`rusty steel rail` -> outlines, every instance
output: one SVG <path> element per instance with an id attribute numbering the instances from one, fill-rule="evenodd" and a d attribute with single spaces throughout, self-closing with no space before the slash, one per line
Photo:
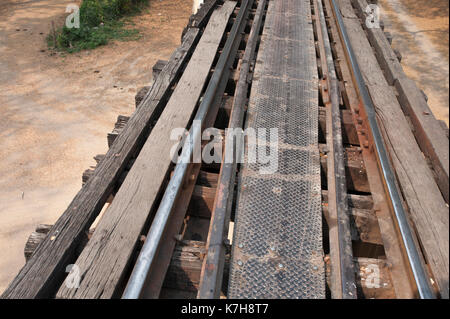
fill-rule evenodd
<path id="1" fill-rule="evenodd" d="M 339 93 L 338 84 L 325 17 L 321 0 L 315 0 L 317 5 L 317 12 L 315 13 L 318 18 L 319 22 L 317 33 L 321 35 L 321 39 L 324 57 L 323 74 L 324 84 L 329 88 L 326 90 L 322 90 L 328 97 L 325 103 L 327 110 L 327 124 L 330 128 L 327 132 L 327 140 L 328 150 L 330 154 L 327 161 L 328 169 L 327 173 L 328 177 L 328 207 L 331 220 L 335 221 L 334 225 L 336 232 L 337 245 L 335 251 L 331 249 L 330 254 L 332 258 L 331 277 L 336 279 L 332 282 L 337 286 L 331 288 L 332 297 L 336 299 L 356 299 L 357 295 L 356 282 L 353 257 L 349 215 L 349 208 L 347 198 L 347 186 L 345 173 L 344 152 L 342 139 L 341 120 L 341 116 L 339 106 Z M 329 191 L 331 187 L 334 191 Z"/>
<path id="2" fill-rule="evenodd" d="M 373 139 L 376 152 L 379 164 L 387 192 L 389 196 L 395 214 L 396 220 L 408 258 L 413 275 L 418 289 L 419 295 L 422 299 L 427 299 L 436 298 L 430 286 L 429 277 L 422 262 L 412 234 L 402 202 L 399 191 L 397 188 L 394 175 L 377 121 L 374 106 L 367 89 L 343 22 L 339 7 L 335 0 L 331 0 L 334 15 L 336 19 L 340 36 L 349 59 L 351 70 L 355 78 L 360 98 L 361 98 L 367 115 L 368 122 Z"/>

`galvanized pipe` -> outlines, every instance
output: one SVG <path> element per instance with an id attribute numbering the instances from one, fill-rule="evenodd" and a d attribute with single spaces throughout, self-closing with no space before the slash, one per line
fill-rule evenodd
<path id="1" fill-rule="evenodd" d="M 122 297 L 124 299 L 137 299 L 140 295 L 145 281 L 152 264 L 155 262 L 155 257 L 163 234 L 174 207 L 176 200 L 180 193 L 181 188 L 193 154 L 194 146 L 201 143 L 201 129 L 210 108 L 213 103 L 222 78 L 225 73 L 225 68 L 229 67 L 230 62 L 230 58 L 237 47 L 236 39 L 239 34 L 240 26 L 244 23 L 249 4 L 249 0 L 242 1 L 240 9 L 221 54 L 195 117 L 193 121 L 199 121 L 200 126 L 193 126 L 190 131 L 189 138 L 183 146 L 180 162 L 176 166 L 172 177 L 166 189 L 149 231 L 144 245 L 140 253 Z"/>
<path id="2" fill-rule="evenodd" d="M 368 92 L 355 55 L 351 46 L 349 38 L 344 25 L 343 19 L 338 6 L 335 0 L 331 0 L 334 12 L 339 28 L 338 28 L 346 50 L 357 85 L 360 96 L 364 105 L 368 121 L 381 168 L 384 180 L 392 205 L 405 248 L 418 290 L 420 298 L 425 299 L 429 299 L 436 298 L 430 286 L 428 274 L 424 268 L 412 235 L 412 234 L 395 181 L 395 177 L 392 170 L 382 136 L 376 120 L 375 108 Z"/>

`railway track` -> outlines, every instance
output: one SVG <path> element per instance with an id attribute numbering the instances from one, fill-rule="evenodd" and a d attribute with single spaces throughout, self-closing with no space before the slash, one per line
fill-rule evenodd
<path id="1" fill-rule="evenodd" d="M 439 174 L 445 173 L 438 151 L 429 153 L 421 141 L 431 135 L 427 130 L 419 137 L 409 130 L 419 154 L 429 157 L 431 164 L 422 161 L 430 173 L 422 175 L 424 184 L 432 179 L 429 196 L 434 201 L 430 223 L 440 220 L 444 228 L 427 224 L 412 204 L 429 205 L 420 198 L 411 199 L 408 189 L 418 190 L 417 181 L 406 184 L 409 168 L 400 169 L 403 157 L 375 94 L 382 85 L 371 86 L 375 80 L 367 75 L 380 73 L 386 86 L 404 90 L 392 69 L 376 49 L 376 44 L 388 42 L 372 30 L 364 29 L 366 1 L 307 0 L 303 1 L 267 0 L 212 1 L 205 3 L 196 15 L 192 16 L 179 47 L 168 61 L 154 65 L 154 84 L 138 95 L 136 112 L 129 118 L 120 116 L 113 132 L 108 135 L 109 152 L 96 157 L 99 165 L 83 174 L 84 186 L 66 211 L 53 227 L 42 227 L 31 236 L 26 251 L 29 260 L 2 297 L 7 298 L 214 298 L 241 297 L 321 297 L 337 299 L 376 298 L 448 298 L 448 207 L 445 202 L 445 187 Z M 312 56 L 311 80 L 314 84 L 311 101 L 317 100 L 317 112 L 309 118 L 317 131 L 311 161 L 317 165 L 317 177 L 321 187 L 319 214 L 311 215 L 320 223 L 313 247 L 320 247 L 320 261 L 314 269 L 290 270 L 291 263 L 297 265 L 298 260 L 287 258 L 283 247 L 269 247 L 268 278 L 273 273 L 279 285 L 272 290 L 257 275 L 254 284 L 256 293 L 245 294 L 245 268 L 254 258 L 246 249 L 241 233 L 265 232 L 267 226 L 244 224 L 245 204 L 248 166 L 237 161 L 243 149 L 238 138 L 228 146 L 227 132 L 231 129 L 244 129 L 257 117 L 255 91 L 262 87 L 264 74 L 259 72 L 268 66 L 271 35 L 277 41 L 285 35 L 285 43 L 291 44 L 297 34 L 291 28 L 301 22 L 277 24 L 276 9 L 286 20 L 300 17 L 306 26 L 295 31 L 309 39 L 297 46 Z M 180 159 L 191 159 L 196 147 L 200 146 L 203 157 L 217 160 L 170 162 L 164 150 L 171 148 L 163 134 L 170 126 L 186 128 L 176 151 Z M 443 273 L 441 259 L 446 260 L 428 242 L 447 237 L 447 247 L 447 274 Z M 417 122 L 410 96 L 400 94 L 398 110 Z M 306 283 L 298 289 L 290 276 L 300 273 Z M 82 277 L 80 287 L 67 286 L 67 281 Z M 377 66 L 361 64 L 372 56 Z M 235 156 L 233 162 L 225 162 L 227 152 Z M 281 288 L 286 281 L 291 286 L 289 294 Z M 297 81 L 284 75 L 284 84 Z M 295 15 L 293 9 L 308 13 Z M 273 94 L 285 91 L 282 85 Z M 392 49 L 383 47 L 384 55 Z M 211 144 L 206 137 L 215 136 Z M 80 267 L 67 269 L 68 264 Z M 276 270 L 270 268 L 274 260 Z M 220 147 L 224 152 L 214 153 Z"/>

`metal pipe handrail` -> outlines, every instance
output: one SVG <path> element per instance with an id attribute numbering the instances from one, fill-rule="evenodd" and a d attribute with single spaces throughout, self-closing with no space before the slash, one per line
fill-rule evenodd
<path id="1" fill-rule="evenodd" d="M 139 255 L 122 297 L 124 299 L 137 299 L 140 295 L 149 271 L 155 259 L 161 239 L 178 197 L 193 153 L 194 146 L 201 142 L 201 132 L 197 131 L 203 127 L 205 119 L 211 106 L 213 103 L 224 72 L 229 63 L 229 59 L 235 46 L 235 40 L 238 34 L 248 8 L 248 0 L 244 0 L 241 4 L 240 9 L 218 61 L 213 74 L 209 82 L 201 103 L 193 121 L 199 121 L 200 125 L 192 127 L 189 132 L 189 139 L 184 143 L 179 163 L 176 166 L 172 177 L 166 189 L 149 231 L 145 242 Z"/>
<path id="2" fill-rule="evenodd" d="M 417 247 L 416 247 L 399 192 L 396 185 L 395 179 L 379 127 L 376 119 L 375 108 L 371 99 L 363 78 L 344 25 L 342 16 L 335 0 L 331 0 L 334 13 L 338 23 L 338 28 L 351 64 L 351 68 L 356 81 L 360 97 L 363 103 L 374 142 L 375 147 L 385 184 L 387 188 L 397 222 L 413 274 L 418 290 L 420 298 L 425 299 L 430 299 L 435 298 L 434 294 L 430 286 L 427 273 L 423 266 Z"/>

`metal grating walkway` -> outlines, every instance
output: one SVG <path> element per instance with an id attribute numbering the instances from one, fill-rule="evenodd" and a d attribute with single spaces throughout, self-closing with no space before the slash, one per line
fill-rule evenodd
<path id="1" fill-rule="evenodd" d="M 239 180 L 239 191 L 235 222 L 229 286 L 229 298 L 325 298 L 325 280 L 322 245 L 322 228 L 320 166 L 318 143 L 318 80 L 310 4 L 310 0 L 270 0 L 256 65 L 245 128 L 265 128 L 268 137 L 270 128 L 278 128 L 278 170 L 274 173 L 260 175 L 260 168 L 268 167 L 268 164 L 248 163 L 247 147 L 245 163 L 241 165 L 241 172 Z M 275 145 L 268 143 L 263 147 L 267 151 Z M 246 146 L 251 149 L 252 141 L 248 138 Z"/>

